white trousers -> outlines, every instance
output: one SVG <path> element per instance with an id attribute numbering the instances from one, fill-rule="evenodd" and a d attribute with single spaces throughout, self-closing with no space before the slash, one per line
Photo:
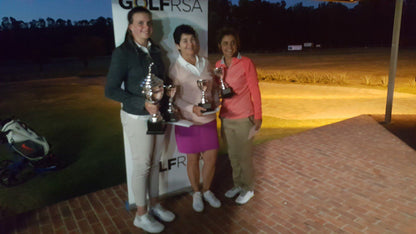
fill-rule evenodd
<path id="1" fill-rule="evenodd" d="M 137 116 L 131 115 L 121 110 L 120 116 L 124 132 L 125 132 L 130 144 L 133 165 L 132 166 L 132 186 L 136 206 L 145 206 L 147 199 L 147 193 L 151 199 L 159 195 L 159 163 L 161 156 L 164 143 L 164 135 L 146 135 L 147 127 L 147 121 L 150 116 Z"/>

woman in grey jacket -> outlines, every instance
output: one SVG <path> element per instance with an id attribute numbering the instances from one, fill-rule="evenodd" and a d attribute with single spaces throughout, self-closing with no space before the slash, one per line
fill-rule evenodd
<path id="1" fill-rule="evenodd" d="M 128 27 L 124 43 L 115 49 L 113 53 L 107 79 L 105 90 L 106 97 L 122 103 L 121 118 L 123 129 L 127 137 L 130 144 L 133 162 L 132 186 L 137 209 L 134 225 L 148 232 L 157 233 L 163 231 L 164 225 L 153 218 L 155 216 L 160 220 L 166 222 L 171 222 L 176 217 L 173 213 L 165 209 L 157 202 L 159 183 L 159 164 L 164 135 L 146 135 L 148 115 L 159 113 L 159 105 L 153 104 L 146 102 L 143 94 L 141 85 L 148 73 L 149 64 L 153 61 L 152 72 L 161 79 L 165 79 L 164 71 L 164 66 L 162 61 L 160 48 L 151 42 L 150 38 L 153 32 L 151 12 L 145 8 L 141 7 L 135 7 L 128 12 Z M 146 203 L 147 199 L 147 190 L 150 200 L 149 210 Z"/>

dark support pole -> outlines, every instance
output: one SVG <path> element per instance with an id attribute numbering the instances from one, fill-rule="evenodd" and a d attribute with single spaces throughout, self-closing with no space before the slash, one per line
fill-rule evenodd
<path id="1" fill-rule="evenodd" d="M 395 79 L 397 67 L 397 63 L 399 43 L 400 32 L 403 0 L 396 0 L 395 10 L 394 23 L 392 40 L 391 53 L 390 63 L 389 76 L 388 87 L 386 107 L 385 118 L 385 123 L 390 123 L 391 121 L 392 108 L 393 98 Z"/>

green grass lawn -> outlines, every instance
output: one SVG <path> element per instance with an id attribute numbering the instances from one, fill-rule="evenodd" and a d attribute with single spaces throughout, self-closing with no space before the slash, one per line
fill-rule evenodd
<path id="1" fill-rule="evenodd" d="M 20 185 L 10 188 L 1 187 L 0 192 L 0 208 L 11 214 L 19 213 L 76 196 L 121 183 L 125 180 L 125 174 L 121 125 L 119 119 L 119 105 L 103 98 L 103 86 L 79 79 L 57 79 L 46 82 L 31 82 L 0 85 L 0 92 L 7 98 L 0 101 L 1 111 L 0 120 L 13 115 L 24 121 L 37 132 L 45 137 L 52 146 L 53 152 L 68 165 L 61 170 L 37 176 Z M 2 159 L 11 157 L 4 144 L 0 152 Z"/>
<path id="2" fill-rule="evenodd" d="M 322 119 L 300 120 L 293 120 L 281 119 L 268 116 L 264 116 L 261 130 L 259 132 L 256 136 L 254 140 L 254 144 L 258 144 L 274 139 L 279 139 L 314 128 L 334 123 L 343 120 L 341 119 Z"/>

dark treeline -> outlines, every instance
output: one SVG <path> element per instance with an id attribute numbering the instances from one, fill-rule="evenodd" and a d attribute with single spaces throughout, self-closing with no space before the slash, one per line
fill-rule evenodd
<path id="1" fill-rule="evenodd" d="M 258 0 L 240 0 L 239 5 L 233 5 L 227 0 L 209 0 L 209 52 L 217 51 L 215 34 L 223 25 L 231 25 L 240 31 L 243 50 L 248 51 L 278 51 L 285 50 L 289 44 L 300 44 L 307 42 L 318 43 L 327 48 L 338 47 L 377 46 L 390 46 L 391 42 L 394 15 L 395 1 L 387 0 L 361 0 L 353 9 L 339 3 L 321 3 L 318 8 L 304 6 L 300 4 L 290 7 L 286 5 L 285 1 L 274 3 Z M 94 56 L 109 55 L 114 47 L 114 40 L 112 19 L 101 17 L 89 21 L 85 20 L 74 22 L 68 20 L 47 18 L 25 22 L 9 17 L 2 17 L 0 24 L 0 61 L 11 60 L 28 60 L 38 63 L 42 70 L 42 65 L 52 58 L 67 57 L 76 57 L 82 60 L 85 66 L 88 66 L 88 60 Z M 416 0 L 405 0 L 403 11 L 400 46 L 416 46 Z"/>
<path id="2" fill-rule="evenodd" d="M 240 0 L 238 6 L 233 6 L 226 0 L 209 0 L 210 9 L 209 20 L 209 50 L 216 49 L 215 32 L 224 25 L 230 25 L 239 29 L 243 49 L 251 51 L 277 51 L 287 49 L 288 44 L 301 44 L 305 42 L 319 43 L 324 47 L 390 46 L 391 42 L 395 5 L 395 1 L 389 0 L 361 0 L 353 9 L 339 3 L 322 3 L 316 8 L 303 6 L 301 3 L 288 8 L 285 1 L 274 3 L 258 0 Z M 416 0 L 404 0 L 401 32 L 401 46 L 416 46 Z"/>
<path id="3" fill-rule="evenodd" d="M 100 17 L 89 21 L 85 20 L 77 21 L 73 23 L 69 20 L 65 20 L 59 19 L 55 20 L 51 18 L 35 20 L 29 22 L 25 22 L 17 20 L 12 17 L 2 17 L 0 24 L 0 60 L 31 60 L 42 65 L 52 58 L 69 57 L 76 57 L 80 59 L 84 62 L 84 66 L 87 66 L 89 59 L 95 56 L 107 55 L 110 54 L 114 47 L 113 23 L 111 18 Z"/>

